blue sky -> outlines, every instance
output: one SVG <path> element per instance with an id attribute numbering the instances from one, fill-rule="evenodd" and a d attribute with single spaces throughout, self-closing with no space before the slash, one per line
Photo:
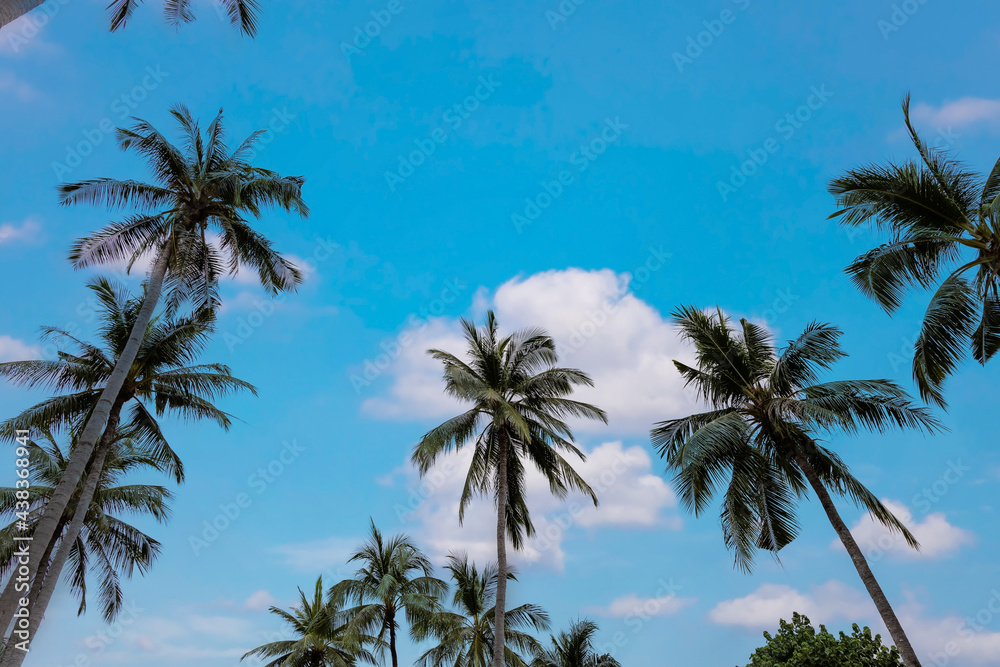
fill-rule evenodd
<path id="1" fill-rule="evenodd" d="M 1000 126 L 1000 89 L 981 73 L 997 52 L 996 6 L 972 2 L 846 2 L 828 6 L 727 0 L 681 4 L 585 2 L 504 5 L 401 0 L 377 37 L 354 52 L 342 46 L 390 3 L 265 2 L 259 38 L 240 38 L 205 1 L 195 22 L 176 31 L 163 24 L 157 1 L 141 6 L 127 30 L 109 35 L 102 2 L 49 0 L 50 18 L 29 17 L 0 31 L 0 111 L 5 119 L 0 220 L 0 360 L 44 355 L 36 334 L 45 323 L 92 332 L 85 279 L 65 261 L 71 240 L 108 222 L 106 210 L 56 206 L 57 183 L 100 176 L 144 177 L 141 163 L 115 149 L 109 129 L 136 115 L 171 130 L 167 108 L 181 102 L 206 122 L 222 106 L 233 139 L 265 127 L 272 131 L 256 158 L 263 167 L 305 176 L 309 219 L 270 215 L 261 226 L 281 250 L 310 265 L 302 290 L 275 304 L 244 279 L 227 282 L 218 336 L 204 356 L 259 386 L 260 396 L 228 399 L 222 406 L 242 419 L 229 432 L 171 421 L 168 434 L 189 470 L 168 526 L 146 526 L 166 547 L 150 575 L 127 584 L 131 612 L 109 629 L 94 614 L 78 620 L 65 593 L 54 602 L 28 665 L 236 665 L 241 654 L 281 628 L 264 611 L 269 603 L 287 604 L 323 572 L 330 583 L 348 573 L 343 555 L 364 536 L 370 516 L 387 532 L 406 530 L 438 560 L 450 549 L 464 549 L 483 560 L 490 554 L 488 507 L 474 508 L 463 530 L 456 524 L 457 474 L 422 487 L 406 460 L 414 441 L 451 410 L 425 348 L 457 345 L 457 319 L 495 309 L 508 328 L 540 323 L 554 333 L 566 362 L 592 373 L 598 386 L 585 396 L 610 411 L 608 427 L 580 426 L 577 439 L 590 458 L 580 469 L 601 490 L 602 508 L 579 510 L 531 486 L 533 511 L 545 537 L 518 558 L 521 577 L 510 595 L 545 606 L 557 628 L 584 614 L 601 623 L 600 639 L 627 665 L 743 665 L 765 630 L 795 609 L 840 630 L 857 621 L 879 627 L 875 611 L 815 500 L 801 505 L 802 535 L 775 563 L 763 557 L 750 577 L 733 569 L 713 511 L 697 520 L 681 510 L 645 435 L 652 422 L 695 410 L 669 363 L 688 354 L 667 319 L 677 304 L 712 306 L 765 322 L 783 342 L 815 318 L 842 326 L 848 352 L 835 377 L 890 377 L 910 386 L 907 353 L 927 298 L 917 294 L 892 320 L 852 289 L 841 268 L 877 240 L 867 233 L 848 235 L 825 219 L 834 208 L 825 183 L 851 165 L 913 154 L 901 133 L 900 97 L 911 90 L 917 126 L 979 169 L 991 167 Z M 1000 574 L 996 500 L 1000 479 L 993 400 L 998 369 L 967 365 L 949 384 L 946 435 L 831 438 L 858 476 L 913 524 L 925 548 L 917 557 L 875 532 L 857 509 L 840 504 L 926 664 L 985 665 L 1000 663 Z M 8 416 L 44 397 L 2 385 L 0 403 Z M 242 494 L 251 500 L 213 539 L 204 529 Z M 423 649 L 406 645 L 404 663 Z"/>

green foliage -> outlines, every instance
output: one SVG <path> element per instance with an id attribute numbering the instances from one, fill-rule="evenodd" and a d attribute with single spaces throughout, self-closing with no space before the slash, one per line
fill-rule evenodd
<path id="1" fill-rule="evenodd" d="M 596 623 L 588 619 L 583 619 L 572 623 L 568 631 L 563 631 L 551 637 L 552 649 L 537 651 L 529 667 L 621 667 L 620 663 L 609 654 L 599 654 L 594 650 L 593 641 L 598 628 Z"/>
<path id="2" fill-rule="evenodd" d="M 767 643 L 752 654 L 747 667 L 902 667 L 903 663 L 895 647 L 887 647 L 882 644 L 880 634 L 873 637 L 869 627 L 860 628 L 856 623 L 852 627 L 852 633 L 848 635 L 841 631 L 838 638 L 826 630 L 821 624 L 818 632 L 811 626 L 809 618 L 794 611 L 791 623 L 781 619 L 778 634 L 763 633 Z"/>

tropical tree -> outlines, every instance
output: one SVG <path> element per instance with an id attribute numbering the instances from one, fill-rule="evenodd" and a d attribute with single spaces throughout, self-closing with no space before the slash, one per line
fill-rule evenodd
<path id="1" fill-rule="evenodd" d="M 1000 350 L 1000 160 L 986 178 L 974 172 L 941 150 L 925 144 L 910 122 L 908 95 L 903 102 L 904 124 L 921 159 L 897 163 L 874 164 L 851 169 L 828 186 L 840 209 L 830 216 L 850 228 L 866 225 L 888 236 L 888 240 L 856 258 L 845 270 L 857 288 L 891 314 L 898 309 L 907 291 L 935 288 L 914 345 L 913 374 L 923 398 L 944 406 L 943 384 L 970 350 L 974 360 L 984 365 Z"/>
<path id="2" fill-rule="evenodd" d="M 252 228 L 245 217 L 259 218 L 264 210 L 275 207 L 307 215 L 307 208 L 301 196 L 302 177 L 287 177 L 250 165 L 246 160 L 261 132 L 255 132 L 231 153 L 225 145 L 221 111 L 203 134 L 185 107 L 177 106 L 171 112 L 180 125 L 184 142 L 181 149 L 171 144 L 151 124 L 138 119 L 132 129 L 117 130 L 119 147 L 136 152 L 148 161 L 157 183 L 101 178 L 59 186 L 63 205 L 82 203 L 105 205 L 114 208 L 133 208 L 137 212 L 75 243 L 70 258 L 76 268 L 124 260 L 130 268 L 138 261 L 151 256 L 153 260 L 142 303 L 125 346 L 81 432 L 64 475 L 38 522 L 28 568 L 32 577 L 37 569 L 39 556 L 54 534 L 55 528 L 84 472 L 138 353 L 146 329 L 166 283 L 168 291 L 167 313 L 174 313 L 181 303 L 189 299 L 199 311 L 213 308 L 218 304 L 217 283 L 222 273 L 236 274 L 241 267 L 255 271 L 267 291 L 293 290 L 301 281 L 301 273 L 271 247 L 271 242 Z M 14 613 L 16 597 L 5 594 L 0 600 L 0 616 Z M 218 234 L 216 243 L 210 242 L 209 230 Z"/>
<path id="3" fill-rule="evenodd" d="M 812 323 L 780 352 L 776 352 L 765 329 L 743 319 L 735 329 L 719 309 L 711 315 L 691 307 L 680 307 L 673 315 L 683 337 L 695 345 L 697 368 L 674 362 L 685 381 L 711 407 L 711 411 L 657 423 L 651 433 L 653 445 L 676 474 L 675 485 L 685 507 L 696 515 L 702 515 L 717 492 L 723 495 L 720 517 L 726 546 L 734 552 L 737 567 L 750 572 L 755 552 L 760 548 L 776 554 L 799 534 L 795 505 L 811 487 L 848 552 L 907 667 L 920 665 L 895 614 L 853 536 L 834 505 L 830 492 L 849 498 L 891 530 L 900 533 L 913 549 L 919 546 L 911 533 L 851 472 L 837 454 L 817 442 L 816 431 L 839 431 L 853 434 L 863 429 L 884 432 L 894 427 L 936 431 L 940 426 L 925 408 L 914 406 L 905 391 L 889 380 L 843 380 L 816 384 L 820 373 L 846 355 L 839 346 L 840 330 L 827 324 Z"/>
<path id="4" fill-rule="evenodd" d="M 214 0 L 227 13 L 233 26 L 246 35 L 252 37 L 256 34 L 260 8 L 258 0 Z M 4 26 L 43 4 L 46 0 L 0 0 L 0 29 Z M 191 7 L 191 0 L 164 0 L 164 15 L 168 24 L 174 27 L 195 20 Z M 125 26 L 141 0 L 113 0 L 108 8 L 111 13 L 110 31 L 115 31 Z"/>
<path id="5" fill-rule="evenodd" d="M 848 635 L 841 631 L 838 638 L 821 625 L 818 632 L 813 628 L 808 617 L 793 612 L 791 623 L 781 619 L 778 634 L 772 635 L 765 631 L 763 635 L 767 643 L 752 654 L 747 667 L 902 667 L 897 648 L 883 646 L 880 635 L 873 636 L 869 627 L 860 628 L 856 623 L 852 625 L 852 634 Z"/>
<path id="6" fill-rule="evenodd" d="M 535 654 L 530 667 L 621 667 L 620 663 L 609 654 L 598 654 L 593 646 L 594 636 L 598 629 L 597 624 L 589 619 L 582 619 L 572 623 L 569 629 L 551 637 L 552 648 L 540 650 Z"/>
<path id="7" fill-rule="evenodd" d="M 211 419 L 225 430 L 231 425 L 230 415 L 212 405 L 215 399 L 243 389 L 257 394 L 253 386 L 233 376 L 226 365 L 195 363 L 212 331 L 214 314 L 206 310 L 182 318 L 159 318 L 149 323 L 142 343 L 112 409 L 100 446 L 93 452 L 81 499 L 51 563 L 47 565 L 49 575 L 44 583 L 36 575 L 31 586 L 40 612 L 31 615 L 32 630 L 40 621 L 72 547 L 84 525 L 85 511 L 97 489 L 105 458 L 111 450 L 125 406 L 129 408 L 123 430 L 150 447 L 167 471 L 179 482 L 183 480 L 183 468 L 165 438 L 156 419 L 169 412 L 189 420 Z M 36 360 L 0 363 L 0 376 L 27 388 L 45 387 L 61 393 L 0 424 L 0 439 L 14 440 L 18 430 L 65 429 L 78 433 L 81 425 L 91 417 L 131 338 L 131 333 L 144 305 L 142 298 L 129 298 L 125 291 L 100 278 L 90 284 L 97 297 L 102 324 L 99 332 L 104 348 L 80 340 L 65 331 L 52 327 L 42 329 L 46 336 L 73 344 L 74 351 L 60 351 L 57 361 Z M 13 651 L 0 667 L 20 664 L 25 652 Z M 0 625 L 5 632 L 14 614 L 5 609 Z M 73 460 L 72 452 L 58 480 L 61 485 Z M 39 511 L 42 518 L 50 512 L 51 499 Z M 40 552 L 53 552 L 51 540 Z M 9 582 L 4 594 L 17 594 Z"/>
<path id="8" fill-rule="evenodd" d="M 241 660 L 253 657 L 268 660 L 264 667 L 352 667 L 360 662 L 376 665 L 375 657 L 364 647 L 368 643 L 378 644 L 378 640 L 360 633 L 347 622 L 345 612 L 334 604 L 325 600 L 322 577 L 318 577 L 311 599 L 299 588 L 300 603 L 288 611 L 273 606 L 268 610 L 283 620 L 290 627 L 286 634 L 290 639 L 271 642 L 260 646 L 244 654 Z"/>
<path id="9" fill-rule="evenodd" d="M 144 484 L 122 484 L 123 479 L 132 473 L 150 470 L 169 474 L 173 467 L 163 456 L 159 448 L 133 438 L 126 432 L 119 430 L 104 464 L 80 532 L 70 550 L 71 591 L 79 600 L 78 614 L 82 615 L 87 609 L 88 575 L 95 576 L 99 582 L 97 591 L 103 618 L 108 624 L 114 621 L 122 607 L 124 597 L 120 579 L 131 577 L 136 569 L 144 575 L 160 552 L 160 543 L 124 520 L 125 515 L 150 516 L 162 523 L 169 517 L 168 501 L 172 498 L 171 492 L 163 486 Z M 8 517 L 24 511 L 32 518 L 51 494 L 67 464 L 68 456 L 60 447 L 57 438 L 50 429 L 40 429 L 38 440 L 28 442 L 29 478 L 28 501 L 17 501 L 15 488 L 0 488 L 0 517 Z M 15 536 L 23 531 L 17 529 L 17 521 L 13 521 L 0 530 L 0 577 L 11 575 L 17 564 Z M 63 537 L 83 493 L 80 487 L 62 520 L 57 535 Z M 44 582 L 50 558 L 44 558 L 38 577 Z"/>
<path id="10" fill-rule="evenodd" d="M 339 582 L 330 591 L 331 603 L 340 606 L 347 603 L 356 603 L 355 607 L 346 610 L 347 617 L 365 635 L 376 635 L 382 648 L 388 647 L 393 667 L 398 667 L 396 644 L 400 616 L 404 616 L 411 628 L 421 616 L 437 610 L 439 598 L 447 593 L 448 585 L 432 576 L 433 565 L 406 535 L 398 535 L 385 539 L 372 521 L 370 538 L 347 561 L 361 564 L 354 579 Z"/>
<path id="11" fill-rule="evenodd" d="M 569 416 L 607 421 L 605 413 L 597 407 L 568 398 L 576 386 L 593 386 L 589 376 L 578 370 L 558 367 L 554 341 L 541 329 L 523 330 L 501 338 L 495 314 L 490 310 L 482 331 L 470 320 L 462 320 L 468 361 L 442 350 L 428 350 L 444 367 L 445 393 L 471 405 L 469 409 L 426 433 L 411 457 L 423 476 L 439 457 L 473 442 L 473 452 L 459 507 L 460 524 L 470 500 L 477 495 L 492 495 L 497 505 L 497 556 L 499 573 L 496 593 L 494 667 L 503 667 L 507 570 L 506 539 L 510 539 L 514 549 L 519 549 L 534 532 L 526 501 L 525 462 L 530 462 L 546 479 L 552 492 L 562 499 L 572 488 L 588 494 L 597 505 L 597 495 L 559 452 L 568 452 L 584 460 L 584 454 L 572 444 L 571 427 L 563 420 Z"/>
<path id="12" fill-rule="evenodd" d="M 452 601 L 455 611 L 441 610 L 422 616 L 414 626 L 414 635 L 418 640 L 435 639 L 438 645 L 424 653 L 416 663 L 418 667 L 486 667 L 492 663 L 495 643 L 495 609 L 500 571 L 496 564 L 489 564 L 480 572 L 474 563 L 470 563 L 467 556 L 449 555 L 447 567 L 456 586 Z M 504 637 L 504 664 L 508 667 L 527 667 L 525 656 L 534 655 L 541 651 L 541 644 L 524 630 L 531 628 L 539 632 L 549 628 L 549 615 L 537 605 L 525 604 L 505 612 L 506 630 Z M 507 571 L 505 578 L 517 581 L 514 573 Z"/>

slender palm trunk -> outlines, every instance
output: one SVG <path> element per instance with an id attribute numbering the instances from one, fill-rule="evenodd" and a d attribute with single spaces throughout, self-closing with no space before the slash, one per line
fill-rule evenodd
<path id="1" fill-rule="evenodd" d="M 800 454 L 795 454 L 795 460 L 816 493 L 832 525 L 851 557 L 862 581 L 870 595 L 906 667 L 922 667 L 895 613 L 870 568 L 860 548 L 835 507 L 830 495 L 809 462 Z"/>
<path id="2" fill-rule="evenodd" d="M 40 581 L 46 576 L 53 546 L 55 542 L 54 540 L 45 550 L 42 556 L 38 573 L 38 577 Z M 3 637 L 5 646 L 10 647 L 10 638 L 7 637 L 9 628 L 12 618 L 7 618 L 5 624 L 1 619 L 2 627 L 0 630 L 0 637 Z M 13 570 L 11 576 L 5 588 L 5 593 L 16 585 L 16 579 Z M 66 522 L 64 518 L 59 524 L 57 528 L 56 534 L 60 535 L 65 528 Z M 0 651 L 0 660 L 3 660 L 3 655 Z M 16 572 L 16 565 L 14 569 Z"/>
<path id="3" fill-rule="evenodd" d="M 508 569 L 506 553 L 506 513 L 508 501 L 507 466 L 508 445 L 504 437 L 500 437 L 498 461 L 497 517 L 497 552 L 498 574 L 495 611 L 494 632 L 493 667 L 504 667 L 506 586 Z"/>
<path id="4" fill-rule="evenodd" d="M 101 478 L 106 458 L 115 441 L 122 406 L 125 401 L 120 398 L 114 405 L 102 440 L 97 448 L 78 503 L 67 530 L 59 543 L 59 547 L 50 563 L 42 563 L 47 569 L 44 574 L 41 567 L 35 579 L 29 606 L 29 633 L 33 641 L 38 628 L 58 583 L 63 569 L 74 544 L 78 539 Z M 27 651 L 13 650 L 4 655 L 0 663 L 0 667 L 20 667 L 26 656 Z"/>
<path id="5" fill-rule="evenodd" d="M 67 467 L 44 509 L 33 535 L 32 550 L 29 560 L 29 577 L 38 570 L 38 555 L 53 539 L 56 526 L 66 510 L 72 495 L 78 486 L 92 457 L 96 444 L 103 434 L 112 409 L 138 353 L 148 325 L 160 296 L 171 252 L 169 242 L 160 252 L 150 276 L 143 303 L 126 345 L 122 352 L 94 409 L 89 417 L 70 457 Z M 7 613 L 14 614 L 17 598 L 13 595 L 0 599 L 0 621 Z"/>
<path id="6" fill-rule="evenodd" d="M 44 2 L 44 0 L 0 0 L 0 28 L 12 22 L 21 16 L 27 13 Z"/>
<path id="7" fill-rule="evenodd" d="M 396 648 L 396 629 L 394 619 L 394 617 L 390 616 L 389 621 L 390 643 L 390 649 L 392 664 L 393 667 L 398 667 L 398 660 Z"/>

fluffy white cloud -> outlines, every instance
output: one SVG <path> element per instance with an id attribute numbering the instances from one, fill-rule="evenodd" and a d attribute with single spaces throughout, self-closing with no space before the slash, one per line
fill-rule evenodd
<path id="1" fill-rule="evenodd" d="M 748 596 L 721 602 L 709 612 L 709 618 L 719 625 L 733 625 L 756 629 L 775 629 L 780 619 L 790 620 L 793 612 L 806 614 L 814 624 L 826 623 L 834 619 L 842 619 L 852 622 L 871 617 L 875 610 L 870 599 L 863 593 L 836 580 L 832 580 L 822 585 L 813 587 L 807 594 L 786 585 L 764 584 Z"/>
<path id="2" fill-rule="evenodd" d="M 915 649 L 924 660 L 924 664 L 945 665 L 952 667 L 969 667 L 1000 664 L 1000 589 L 994 588 L 985 593 L 982 607 L 974 611 L 966 618 L 951 616 L 940 618 L 928 618 L 922 614 L 923 610 L 917 605 L 911 603 L 900 610 L 899 617 Z"/>
<path id="3" fill-rule="evenodd" d="M 261 589 L 251 594 L 243 603 L 243 608 L 249 611 L 260 611 L 269 609 L 272 606 L 278 605 L 279 601 L 265 589 Z"/>
<path id="4" fill-rule="evenodd" d="M 582 432 L 609 432 L 625 435 L 644 435 L 654 422 L 686 414 L 699 408 L 673 366 L 673 359 L 692 362 L 691 350 L 677 337 L 675 328 L 654 308 L 629 291 L 629 274 L 618 275 L 609 269 L 590 271 L 572 268 L 513 279 L 500 286 L 491 297 L 480 293 L 476 309 L 478 315 L 489 306 L 496 311 L 501 326 L 507 331 L 528 327 L 542 327 L 556 340 L 561 365 L 580 368 L 592 376 L 596 387 L 579 389 L 573 397 L 598 405 L 609 413 L 609 427 L 588 420 L 574 425 Z M 443 394 L 439 363 L 427 356 L 426 349 L 436 347 L 462 353 L 465 348 L 457 321 L 440 317 L 408 332 L 389 367 L 380 370 L 393 378 L 387 394 L 365 401 L 363 411 L 374 416 L 392 418 L 440 418 L 454 413 L 458 405 Z"/>
<path id="5" fill-rule="evenodd" d="M 945 103 L 939 106 L 935 106 L 924 103 L 918 103 L 911 109 L 911 117 L 918 126 L 929 126 L 937 129 L 962 128 L 978 124 L 1000 127 L 1000 100 L 969 97 L 964 97 L 957 100 Z"/>
<path id="6" fill-rule="evenodd" d="M 561 571 L 565 557 L 563 542 L 568 532 L 575 529 L 595 529 L 602 526 L 679 529 L 682 520 L 672 511 L 676 506 L 676 497 L 662 478 L 652 473 L 652 459 L 641 447 L 624 448 L 619 441 L 600 445 L 588 453 L 586 462 L 571 461 L 578 472 L 595 490 L 601 504 L 596 508 L 581 494 L 573 494 L 564 501 L 553 496 L 541 474 L 529 467 L 526 475 L 528 504 L 537 533 L 520 552 L 511 553 L 512 561 L 523 566 L 538 566 Z M 409 492 L 408 501 L 396 505 L 396 513 L 402 522 L 415 525 L 411 531 L 434 558 L 439 561 L 449 552 L 464 552 L 477 561 L 493 561 L 496 556 L 495 533 L 496 520 L 494 505 L 487 499 L 476 499 L 467 509 L 463 526 L 458 521 L 459 502 L 472 450 L 467 448 L 443 458 L 420 481 L 413 467 L 406 467 Z"/>
<path id="7" fill-rule="evenodd" d="M 614 600 L 606 607 L 588 607 L 587 612 L 602 616 L 615 618 L 655 617 L 672 615 L 694 604 L 697 600 L 693 598 L 680 598 L 673 594 L 662 596 L 642 598 L 634 594 L 627 594 Z"/>
<path id="8" fill-rule="evenodd" d="M 38 346 L 28 344 L 18 339 L 13 338 L 7 335 L 0 335 L 0 362 L 19 361 L 37 359 L 41 358 L 42 354 L 42 349 Z"/>
<path id="9" fill-rule="evenodd" d="M 915 521 L 911 511 L 906 505 L 884 498 L 883 503 L 909 528 L 920 544 L 920 551 L 912 549 L 898 533 L 891 532 L 873 518 L 870 513 L 866 513 L 851 530 L 853 536 L 869 559 L 879 559 L 886 555 L 912 559 L 924 558 L 935 559 L 950 555 L 965 545 L 972 545 L 975 541 L 975 534 L 949 523 L 944 513 L 930 513 L 920 521 Z M 838 550 L 844 550 L 843 546 L 839 539 L 831 542 L 831 547 Z"/>
<path id="10" fill-rule="evenodd" d="M 33 242 L 39 239 L 41 232 L 41 224 L 34 218 L 29 217 L 20 224 L 10 223 L 4 223 L 0 224 L 0 246 L 13 243 L 18 241 L 25 242 Z M 3 77 L 0 73 L 0 90 L 4 90 Z"/>

